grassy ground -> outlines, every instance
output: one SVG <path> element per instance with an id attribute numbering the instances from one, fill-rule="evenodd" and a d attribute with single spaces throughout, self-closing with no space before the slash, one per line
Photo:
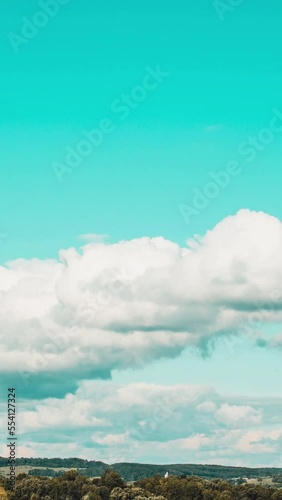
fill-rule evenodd
<path id="1" fill-rule="evenodd" d="M 41 467 L 23 466 L 16 466 L 16 474 L 24 473 L 28 474 L 29 470 L 36 469 L 46 469 L 46 467 Z M 10 469 L 9 467 L 0 467 L 0 475 L 7 477 L 8 474 Z M 59 471 L 66 471 L 69 469 L 65 468 L 52 468 L 52 470 Z M 0 499 L 1 500 L 1 496 Z"/>

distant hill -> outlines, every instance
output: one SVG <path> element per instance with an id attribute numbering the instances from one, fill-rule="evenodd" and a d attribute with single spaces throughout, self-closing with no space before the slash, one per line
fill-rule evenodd
<path id="1" fill-rule="evenodd" d="M 43 475 L 46 475 L 46 469 L 64 468 L 65 469 L 78 469 L 81 473 L 91 477 L 100 476 L 108 469 L 114 469 L 123 477 L 125 481 L 135 481 L 157 475 L 164 476 L 167 471 L 172 475 L 198 476 L 207 479 L 221 478 L 226 480 L 243 477 L 248 478 L 257 478 L 282 474 L 282 468 L 253 468 L 226 466 L 212 465 L 180 464 L 159 465 L 134 463 L 117 463 L 109 465 L 103 462 L 92 460 L 90 461 L 77 458 L 69 458 L 65 459 L 57 458 L 20 458 L 15 460 L 17 466 L 39 467 L 45 469 Z M 7 467 L 7 459 L 0 456 L 0 467 Z"/>

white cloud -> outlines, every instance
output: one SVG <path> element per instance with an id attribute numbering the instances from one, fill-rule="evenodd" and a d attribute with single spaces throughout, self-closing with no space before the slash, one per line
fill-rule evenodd
<path id="1" fill-rule="evenodd" d="M 203 434 L 197 434 L 188 438 L 187 438 L 181 442 L 181 447 L 188 450 L 200 450 L 200 449 L 213 443 L 212 439 L 207 437 Z"/>
<path id="2" fill-rule="evenodd" d="M 78 251 L 74 248 L 60 251 L 60 260 L 17 260 L 0 267 L 0 310 L 1 338 L 0 370 L 2 374 L 24 372 L 25 381 L 33 381 L 28 375 L 41 375 L 41 388 L 52 394 L 56 375 L 76 384 L 80 379 L 109 378 L 112 370 L 146 365 L 156 359 L 178 356 L 187 345 L 205 346 L 208 340 L 233 333 L 246 321 L 249 330 L 255 330 L 264 323 L 282 320 L 282 225 L 279 220 L 266 214 L 242 210 L 236 215 L 225 219 L 202 238 L 196 237 L 183 248 L 163 238 L 143 238 L 111 244 L 91 242 Z"/>
<path id="3" fill-rule="evenodd" d="M 228 425 L 237 427 L 240 425 L 247 426 L 251 424 L 255 424 L 256 425 L 262 423 L 262 412 L 254 409 L 250 406 L 246 406 L 230 405 L 225 403 L 216 411 L 216 416 L 219 421 L 224 423 Z"/>
<path id="4" fill-rule="evenodd" d="M 215 413 L 217 407 L 215 403 L 211 401 L 205 401 L 205 402 L 198 405 L 197 408 L 198 411 L 206 413 Z"/>
<path id="5" fill-rule="evenodd" d="M 204 131 L 209 132 L 207 133 L 218 131 L 223 129 L 224 127 L 224 125 L 220 124 L 211 124 L 213 125 L 206 126 L 204 129 Z"/>
<path id="6" fill-rule="evenodd" d="M 281 447 L 282 429 L 277 430 L 267 431 L 259 431 L 251 430 L 243 434 L 236 445 L 238 450 L 244 453 L 255 454 L 260 454 L 262 455 L 268 453 L 273 454 L 280 451 L 281 456 Z"/>
<path id="7" fill-rule="evenodd" d="M 107 234 L 100 234 L 92 233 L 89 233 L 78 236 L 80 237 L 78 238 L 87 242 L 93 242 L 98 243 L 96 242 L 102 243 L 106 241 L 109 237 L 109 235 Z"/>
<path id="8" fill-rule="evenodd" d="M 20 452 L 24 456 L 38 456 L 76 456 L 109 462 L 122 461 L 139 461 L 164 462 L 224 463 L 245 465 L 266 463 L 271 464 L 278 460 L 282 452 L 282 431 L 280 419 L 273 420 L 273 415 L 280 415 L 282 410 L 282 399 L 276 398 L 271 399 L 267 398 L 225 396 L 219 395 L 213 387 L 185 384 L 168 386 L 144 383 L 118 384 L 108 381 L 84 381 L 75 394 L 69 394 L 63 398 L 48 398 L 42 401 L 29 401 L 21 402 L 18 409 L 18 426 L 17 433 L 20 443 L 27 447 Z M 4 408 L 0 421 L 1 437 L 5 438 L 6 409 Z"/>
<path id="9" fill-rule="evenodd" d="M 104 435 L 101 433 L 97 434 L 93 434 L 90 439 L 95 443 L 106 446 L 114 446 L 124 444 L 128 442 L 128 434 L 108 434 Z"/>

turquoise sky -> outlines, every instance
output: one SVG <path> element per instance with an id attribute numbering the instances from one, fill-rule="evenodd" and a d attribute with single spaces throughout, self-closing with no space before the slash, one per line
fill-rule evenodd
<path id="1" fill-rule="evenodd" d="M 2 74 L 0 83 L 1 115 L 1 164 L 0 231 L 9 235 L 1 246 L 1 261 L 21 257 L 55 257 L 60 248 L 77 244 L 76 236 L 89 232 L 110 234 L 112 241 L 144 235 L 162 235 L 182 244 L 194 232 L 203 233 L 224 217 L 244 207 L 265 211 L 281 217 L 280 184 L 281 172 L 279 154 L 282 136 L 277 134 L 274 141 L 250 165 L 246 164 L 244 171 L 212 204 L 212 209 L 193 219 L 189 227 L 183 222 L 178 209 L 180 203 L 189 203 L 194 186 L 200 188 L 207 182 L 209 170 L 222 170 L 228 161 L 238 157 L 236 150 L 239 143 L 269 124 L 273 107 L 282 108 L 281 89 L 282 75 L 280 27 L 281 2 L 272 0 L 270 7 L 261 0 L 246 0 L 220 22 L 211 0 L 202 0 L 198 3 L 179 1 L 161 7 L 146 0 L 137 7 L 126 1 L 119 4 L 110 1 L 97 7 L 89 0 L 72 0 L 61 8 L 57 15 L 27 43 L 20 45 L 16 55 L 7 36 L 11 31 L 19 35 L 23 26 L 22 17 L 32 18 L 39 9 L 36 1 L 17 0 L 3 5 L 1 18 Z M 67 144 L 75 148 L 81 137 L 81 130 L 96 128 L 100 120 L 107 117 L 115 119 L 115 131 L 60 184 L 52 169 L 52 161 L 63 161 Z M 145 75 L 147 65 L 155 68 L 158 64 L 170 76 L 122 121 L 110 111 L 112 102 L 123 93 L 128 93 Z"/>
<path id="2" fill-rule="evenodd" d="M 91 233 L 109 235 L 110 242 L 147 236 L 163 236 L 182 245 L 194 234 L 203 234 L 224 218 L 244 208 L 260 211 L 282 218 L 281 187 L 282 178 L 281 159 L 282 131 L 276 133 L 251 162 L 237 150 L 239 145 L 270 126 L 274 108 L 281 111 L 282 124 L 281 0 L 244 0 L 220 21 L 212 0 L 161 2 L 108 1 L 99 3 L 88 0 L 71 0 L 28 41 L 19 45 L 17 54 L 11 45 L 11 32 L 20 36 L 26 19 L 31 20 L 43 3 L 32 0 L 16 0 L 2 3 L 0 20 L 2 71 L 0 82 L 1 138 L 0 264 L 19 258 L 56 258 L 60 249 L 81 245 L 80 235 Z M 125 383 L 131 380 L 161 383 L 213 383 L 219 391 L 256 395 L 279 394 L 282 371 L 279 353 L 254 347 L 250 340 L 228 354 L 222 345 L 206 360 L 193 350 L 188 350 L 177 360 L 160 361 L 143 370 L 114 372 L 114 381 Z M 242 171 L 208 206 L 187 224 L 181 215 L 179 205 L 192 205 L 194 189 L 202 190 L 210 180 L 209 172 L 224 170 L 231 160 L 237 160 Z M 75 149 L 83 136 L 82 131 L 97 128 L 102 119 L 110 119 L 115 127 L 81 164 L 59 182 L 52 167 L 55 161 L 64 163 L 67 145 Z M 159 67 L 169 75 L 122 120 L 113 110 L 113 103 L 142 82 L 149 69 Z M 279 332 L 280 325 L 266 329 L 266 333 Z M 269 372 L 267 380 L 261 369 L 263 362 Z"/>

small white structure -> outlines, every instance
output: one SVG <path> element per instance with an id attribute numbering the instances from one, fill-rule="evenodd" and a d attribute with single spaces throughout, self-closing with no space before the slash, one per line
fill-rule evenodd
<path id="1" fill-rule="evenodd" d="M 167 472 L 166 471 L 164 478 L 168 478 L 169 477 L 169 473 Z"/>

